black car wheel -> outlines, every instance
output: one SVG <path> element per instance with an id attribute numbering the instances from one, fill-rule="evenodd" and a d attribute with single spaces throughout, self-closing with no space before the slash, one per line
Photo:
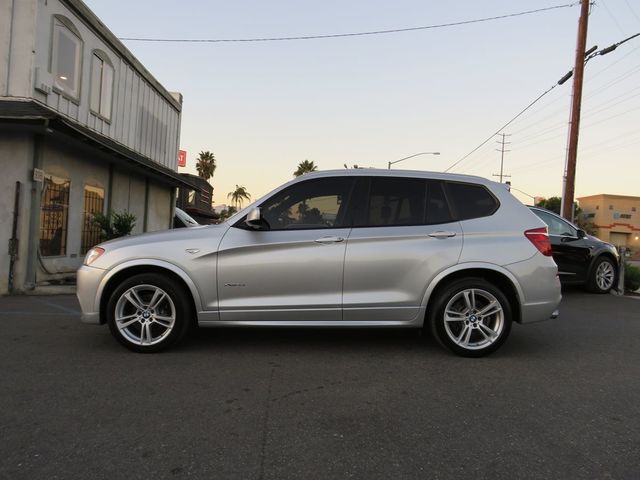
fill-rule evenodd
<path id="1" fill-rule="evenodd" d="M 107 322 L 114 337 L 123 345 L 133 351 L 144 353 L 158 352 L 171 346 L 184 336 L 192 323 L 192 316 L 189 299 L 183 288 L 173 280 L 161 274 L 151 273 L 136 275 L 122 282 L 113 292 L 107 304 Z"/>
<path id="2" fill-rule="evenodd" d="M 467 357 L 478 357 L 489 354 L 501 346 L 508 336 L 511 328 L 512 316 L 511 308 L 507 299 L 500 289 L 483 279 L 477 278 L 456 280 L 438 292 L 430 317 L 430 324 L 433 335 L 444 346 L 459 355 Z"/>
<path id="3" fill-rule="evenodd" d="M 600 257 L 596 259 L 591 271 L 590 277 L 587 282 L 587 288 L 592 292 L 604 294 L 609 292 L 613 287 L 617 278 L 617 268 L 613 261 L 606 257 Z"/>

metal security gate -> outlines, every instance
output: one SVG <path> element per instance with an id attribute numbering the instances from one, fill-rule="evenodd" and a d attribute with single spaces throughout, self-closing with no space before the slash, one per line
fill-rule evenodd
<path id="1" fill-rule="evenodd" d="M 47 176 L 44 181 L 44 188 L 41 205 L 40 237 L 40 252 L 42 256 L 61 256 L 66 255 L 68 224 L 68 216 L 70 185 L 70 181 L 51 176 Z"/>
<path id="2" fill-rule="evenodd" d="M 85 254 L 89 249 L 101 241 L 100 237 L 101 233 L 100 228 L 96 226 L 93 220 L 95 213 L 102 213 L 104 206 L 104 189 L 97 187 L 85 186 L 84 193 L 84 211 L 82 235 L 81 250 L 80 254 Z"/>

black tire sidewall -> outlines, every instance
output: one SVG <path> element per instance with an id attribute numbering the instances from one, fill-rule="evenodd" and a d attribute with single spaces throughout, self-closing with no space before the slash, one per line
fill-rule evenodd
<path id="1" fill-rule="evenodd" d="M 173 280 L 161 274 L 153 273 L 139 274 L 125 280 L 114 289 L 107 304 L 107 323 L 112 334 L 122 345 L 133 351 L 141 353 L 152 353 L 164 350 L 173 345 L 184 337 L 191 323 L 191 311 L 187 295 L 182 287 Z M 170 334 L 159 343 L 152 345 L 136 345 L 127 340 L 120 332 L 115 322 L 115 308 L 118 300 L 125 291 L 135 286 L 144 284 L 156 286 L 164 290 L 173 302 L 176 310 L 176 317 L 174 326 Z"/>
<path id="2" fill-rule="evenodd" d="M 430 314 L 430 325 L 432 333 L 440 344 L 458 355 L 466 357 L 479 357 L 487 355 L 497 350 L 506 340 L 509 335 L 512 324 L 512 311 L 511 306 L 507 298 L 502 291 L 493 284 L 481 278 L 470 278 L 468 279 L 461 279 L 446 285 L 437 291 L 434 306 Z M 488 346 L 480 349 L 466 349 L 458 345 L 450 338 L 445 329 L 444 312 L 446 306 L 450 299 L 460 292 L 470 288 L 475 288 L 487 291 L 496 298 L 501 305 L 504 315 L 504 325 L 501 333 L 497 340 Z"/>

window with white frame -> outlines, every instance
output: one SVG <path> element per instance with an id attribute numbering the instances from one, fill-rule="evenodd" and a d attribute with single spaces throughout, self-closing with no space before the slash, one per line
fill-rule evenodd
<path id="1" fill-rule="evenodd" d="M 80 88 L 82 45 L 82 41 L 79 32 L 71 22 L 65 17 L 55 14 L 53 22 L 53 31 L 52 54 L 51 68 L 54 79 L 54 86 L 63 93 L 75 99 L 79 99 Z"/>
<path id="2" fill-rule="evenodd" d="M 111 113 L 114 78 L 114 67 L 106 54 L 99 50 L 94 50 L 92 57 L 91 76 L 91 88 L 90 105 L 92 111 L 108 120 L 111 118 Z"/>

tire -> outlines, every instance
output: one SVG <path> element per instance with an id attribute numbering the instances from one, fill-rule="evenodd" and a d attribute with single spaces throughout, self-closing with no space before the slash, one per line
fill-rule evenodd
<path id="1" fill-rule="evenodd" d="M 586 286 L 588 290 L 595 293 L 604 294 L 608 293 L 615 285 L 617 278 L 617 267 L 611 259 L 607 257 L 601 256 L 596 259 L 590 273 Z"/>
<path id="2" fill-rule="evenodd" d="M 135 352 L 146 353 L 158 352 L 166 349 L 178 342 L 184 337 L 193 322 L 190 298 L 182 286 L 165 275 L 154 273 L 136 275 L 123 281 L 113 292 L 107 304 L 107 322 L 113 336 L 125 347 Z"/>
<path id="3" fill-rule="evenodd" d="M 429 324 L 433 335 L 439 343 L 458 355 L 466 357 L 480 357 L 491 353 L 498 349 L 505 341 L 510 333 L 512 321 L 512 311 L 508 300 L 501 290 L 486 280 L 479 278 L 468 278 L 454 281 L 438 290 L 433 307 L 430 314 Z"/>

